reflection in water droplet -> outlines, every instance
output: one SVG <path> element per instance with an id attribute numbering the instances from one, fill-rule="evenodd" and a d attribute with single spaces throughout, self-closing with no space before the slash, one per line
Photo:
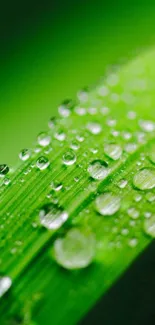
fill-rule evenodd
<path id="1" fill-rule="evenodd" d="M 69 230 L 64 238 L 58 238 L 54 243 L 54 254 L 56 262 L 66 269 L 79 269 L 84 268 L 91 264 L 94 258 L 95 254 L 95 239 L 93 234 L 89 232 L 83 231 L 80 229 L 74 228 L 70 230 Z"/>
<path id="2" fill-rule="evenodd" d="M 141 190 L 145 190 L 154 188 L 155 186 L 155 168 L 151 168 L 147 167 L 149 168 L 144 168 L 138 171 L 135 175 L 133 179 L 133 185 L 137 188 Z"/>
<path id="3" fill-rule="evenodd" d="M 42 170 L 46 169 L 49 165 L 50 164 L 48 158 L 44 156 L 42 156 L 38 158 L 36 164 L 37 167 L 41 170 Z"/>
<path id="4" fill-rule="evenodd" d="M 91 133 L 95 135 L 99 134 L 102 130 L 101 125 L 99 123 L 95 122 L 88 122 L 86 127 L 89 131 Z"/>
<path id="5" fill-rule="evenodd" d="M 155 215 L 152 216 L 144 221 L 144 229 L 145 233 L 154 238 L 155 238 Z"/>
<path id="6" fill-rule="evenodd" d="M 19 154 L 19 158 L 23 161 L 25 161 L 29 159 L 31 155 L 31 151 L 28 149 L 23 149 Z"/>
<path id="7" fill-rule="evenodd" d="M 73 150 L 71 149 L 69 150 L 64 154 L 62 159 L 64 164 L 70 166 L 68 165 L 73 165 L 76 161 L 76 156 Z"/>
<path id="8" fill-rule="evenodd" d="M 97 212 L 98 212 L 102 215 L 112 215 L 116 213 L 120 208 L 121 202 L 120 198 L 116 195 L 110 192 L 109 192 L 102 194 L 98 197 L 97 197 L 95 201 L 95 205 Z"/>
<path id="9" fill-rule="evenodd" d="M 5 164 L 1 164 L 0 167 L 0 177 L 2 177 L 6 175 L 9 171 L 9 167 Z"/>
<path id="10" fill-rule="evenodd" d="M 95 160 L 93 161 L 89 164 L 88 169 L 87 169 L 90 176 L 94 179 L 99 180 L 103 180 L 108 174 L 108 165 L 105 161 L 99 160 Z"/>
<path id="11" fill-rule="evenodd" d="M 0 297 L 2 297 L 10 288 L 12 284 L 12 281 L 10 277 L 4 276 L 5 277 L 1 277 L 0 280 Z"/>
<path id="12" fill-rule="evenodd" d="M 39 134 L 38 137 L 38 141 L 39 145 L 45 147 L 49 145 L 51 141 L 51 138 L 47 133 L 43 132 Z"/>
<path id="13" fill-rule="evenodd" d="M 106 155 L 110 158 L 114 160 L 116 160 L 120 159 L 120 158 L 122 154 L 122 148 L 118 145 L 114 143 L 108 143 L 110 144 L 105 144 L 104 147 L 104 151 Z"/>
<path id="14" fill-rule="evenodd" d="M 43 206 L 40 210 L 39 215 L 41 224 L 46 228 L 52 230 L 60 228 L 65 222 L 68 218 L 68 214 L 65 210 L 64 212 L 63 208 L 62 208 L 55 204 L 51 203 Z"/>

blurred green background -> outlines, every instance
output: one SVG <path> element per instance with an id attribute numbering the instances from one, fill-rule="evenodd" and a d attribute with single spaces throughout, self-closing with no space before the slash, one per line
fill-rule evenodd
<path id="1" fill-rule="evenodd" d="M 1 163 L 16 164 L 20 149 L 31 146 L 36 137 L 37 133 L 46 129 L 48 119 L 57 113 L 57 105 L 66 98 L 75 98 L 77 90 L 83 87 L 94 83 L 103 75 L 107 65 L 112 64 L 126 60 L 151 46 L 155 44 L 155 2 L 143 1 L 90 1 L 72 1 L 67 0 L 45 1 L 39 3 L 35 0 L 27 1 L 15 1 L 3 4 L 4 9 L 0 13 L 1 26 L 0 33 L 1 46 L 0 57 L 0 128 L 1 150 Z"/>

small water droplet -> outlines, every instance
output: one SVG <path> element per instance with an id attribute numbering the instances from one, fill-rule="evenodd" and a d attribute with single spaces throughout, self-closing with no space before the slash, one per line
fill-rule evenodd
<path id="1" fill-rule="evenodd" d="M 143 197 L 139 194 L 136 194 L 134 198 L 135 202 L 140 202 L 142 198 Z"/>
<path id="2" fill-rule="evenodd" d="M 150 192 L 146 194 L 146 199 L 148 202 L 152 202 L 155 201 L 155 194 Z"/>
<path id="3" fill-rule="evenodd" d="M 19 158 L 23 161 L 25 161 L 29 159 L 31 155 L 31 151 L 28 149 L 23 149 L 19 154 Z"/>
<path id="4" fill-rule="evenodd" d="M 71 149 L 69 150 L 65 153 L 64 154 L 62 159 L 64 164 L 68 166 L 71 165 L 73 165 L 76 161 L 76 156 L 73 150 Z"/>
<path id="5" fill-rule="evenodd" d="M 38 137 L 38 141 L 39 145 L 45 147 L 49 145 L 51 141 L 51 138 L 49 134 L 48 136 L 48 133 L 43 132 L 39 134 Z"/>
<path id="6" fill-rule="evenodd" d="M 3 182 L 3 184 L 7 186 L 8 185 L 12 182 L 11 181 L 9 178 L 5 178 Z"/>
<path id="7" fill-rule="evenodd" d="M 151 121 L 147 120 L 140 120 L 139 123 L 139 125 L 143 131 L 148 132 L 153 132 L 155 129 L 155 123 Z"/>
<path id="8" fill-rule="evenodd" d="M 127 183 L 128 183 L 126 179 L 121 179 L 118 183 L 118 187 L 122 189 L 126 187 Z"/>
<path id="9" fill-rule="evenodd" d="M 77 96 L 80 101 L 80 102 L 85 103 L 88 101 L 88 91 L 86 88 L 81 90 L 77 93 Z"/>
<path id="10" fill-rule="evenodd" d="M 9 171 L 9 167 L 5 164 L 1 164 L 0 167 L 0 177 L 2 177 L 6 175 Z"/>
<path id="11" fill-rule="evenodd" d="M 137 115 L 135 111 L 129 111 L 127 114 L 128 119 L 133 120 L 135 119 Z"/>
<path id="12" fill-rule="evenodd" d="M 98 180 L 103 180 L 108 174 L 108 165 L 105 161 L 99 160 L 96 160 L 92 161 L 89 165 L 87 170 L 89 174 L 93 179 Z"/>
<path id="13" fill-rule="evenodd" d="M 155 168 L 154 168 L 146 167 L 148 168 L 143 168 L 136 173 L 133 179 L 133 185 L 137 188 L 141 190 L 145 190 L 154 188 L 155 186 Z"/>
<path id="14" fill-rule="evenodd" d="M 57 139 L 59 141 L 64 141 L 66 138 L 66 134 L 61 130 L 57 131 L 54 135 L 55 139 Z"/>
<path id="15" fill-rule="evenodd" d="M 48 123 L 49 128 L 52 129 L 53 129 L 56 124 L 56 118 L 54 117 L 50 119 Z"/>
<path id="16" fill-rule="evenodd" d="M 36 164 L 37 167 L 41 170 L 45 170 L 49 165 L 50 164 L 48 158 L 44 156 L 42 156 L 38 158 Z"/>
<path id="17" fill-rule="evenodd" d="M 58 205 L 51 203 L 43 206 L 40 210 L 39 215 L 41 224 L 46 228 L 52 230 L 60 228 L 66 221 L 68 218 L 68 214 L 67 212 L 63 210 L 63 208 L 58 206 Z"/>
<path id="18" fill-rule="evenodd" d="M 12 281 L 10 277 L 4 276 L 5 277 L 1 277 L 0 280 L 0 297 L 2 297 L 10 288 L 12 284 Z"/>
<path id="19" fill-rule="evenodd" d="M 133 219 L 137 219 L 139 216 L 139 211 L 134 207 L 130 207 L 127 212 L 128 212 L 128 215 Z"/>
<path id="20" fill-rule="evenodd" d="M 71 149 L 76 150 L 78 150 L 80 147 L 79 143 L 75 140 L 73 142 L 72 140 L 71 146 L 70 144 Z"/>
<path id="21" fill-rule="evenodd" d="M 89 131 L 91 133 L 95 135 L 99 134 L 102 130 L 102 128 L 100 124 L 96 122 L 88 122 L 86 127 Z"/>
<path id="22" fill-rule="evenodd" d="M 117 160 L 120 159 L 120 158 L 122 154 L 122 148 L 118 145 L 114 143 L 108 143 L 110 144 L 105 144 L 104 147 L 104 151 L 107 156 L 113 160 Z"/>
<path id="23" fill-rule="evenodd" d="M 155 238 L 155 215 L 152 216 L 144 221 L 144 230 L 146 234 L 154 238 Z"/>
<path id="24" fill-rule="evenodd" d="M 128 245 L 133 248 L 137 246 L 138 242 L 137 238 L 131 238 L 130 240 L 129 238 Z"/>
<path id="25" fill-rule="evenodd" d="M 135 143 L 127 143 L 125 146 L 124 150 L 128 153 L 134 153 L 135 152 L 137 148 L 137 144 Z"/>
<path id="26" fill-rule="evenodd" d="M 57 181 L 53 182 L 52 181 L 51 185 L 50 185 L 53 190 L 57 192 L 61 190 L 63 186 L 62 183 L 56 182 Z"/>
<path id="27" fill-rule="evenodd" d="M 67 100 L 65 101 L 58 107 L 58 111 L 62 118 L 63 117 L 69 117 L 70 113 L 71 113 L 71 109 L 73 106 L 73 104 L 71 100 Z"/>
<path id="28" fill-rule="evenodd" d="M 101 114 L 105 116 L 109 114 L 110 113 L 110 109 L 107 107 L 101 107 L 100 110 Z"/>
<path id="29" fill-rule="evenodd" d="M 108 192 L 103 194 L 102 194 L 98 197 L 97 197 L 95 201 L 95 205 L 97 212 L 98 212 L 102 215 L 106 216 L 115 214 L 120 208 L 121 202 L 120 197 L 110 192 Z"/>
<path id="30" fill-rule="evenodd" d="M 70 270 L 74 269 L 78 269 L 85 268 L 92 263 L 93 260 L 95 255 L 95 245 L 96 247 L 95 239 L 93 234 L 89 232 L 81 230 L 81 229 L 74 228 L 70 230 L 69 230 L 64 238 L 58 238 L 54 243 L 54 256 L 57 263 L 63 267 Z"/>

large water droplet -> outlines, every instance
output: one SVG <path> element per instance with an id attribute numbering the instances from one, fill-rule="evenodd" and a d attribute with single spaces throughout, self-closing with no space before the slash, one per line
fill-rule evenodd
<path id="1" fill-rule="evenodd" d="M 57 262 L 59 264 L 65 268 L 68 269 L 79 269 L 87 267 L 93 261 L 95 254 L 95 239 L 93 234 L 89 232 L 83 231 L 80 229 L 75 228 L 70 230 L 69 230 L 65 237 L 63 238 L 58 238 L 54 243 L 54 255 Z"/>
<path id="2" fill-rule="evenodd" d="M 102 128 L 100 124 L 96 122 L 88 122 L 86 127 L 89 131 L 91 133 L 95 135 L 99 134 L 102 130 Z"/>
<path id="3" fill-rule="evenodd" d="M 154 238 L 155 238 L 155 215 L 152 216 L 144 221 L 144 229 L 145 233 Z"/>
<path id="4" fill-rule="evenodd" d="M 103 180 L 108 174 L 108 168 L 107 168 L 108 166 L 106 162 L 101 160 L 95 160 L 93 161 L 89 164 L 88 169 L 87 169 L 90 176 L 94 179 L 99 180 Z"/>
<path id="5" fill-rule="evenodd" d="M 10 288 L 12 284 L 12 281 L 10 277 L 4 276 L 5 277 L 1 277 L 0 280 L 0 297 L 2 297 Z"/>
<path id="6" fill-rule="evenodd" d="M 19 158 L 23 161 L 25 161 L 29 159 L 31 155 L 31 151 L 28 149 L 23 149 L 19 154 Z"/>
<path id="7" fill-rule="evenodd" d="M 58 205 L 51 203 L 43 206 L 40 210 L 39 215 L 41 224 L 46 228 L 52 230 L 60 228 L 68 218 L 68 214 L 67 212 L 63 210 L 63 208 L 58 206 Z"/>
<path id="8" fill-rule="evenodd" d="M 49 165 L 50 164 L 48 158 L 44 156 L 42 156 L 38 158 L 36 164 L 37 167 L 41 170 L 42 170 L 46 169 Z"/>
<path id="9" fill-rule="evenodd" d="M 38 137 L 38 141 L 39 145 L 45 147 L 49 145 L 51 141 L 51 139 L 50 135 L 47 135 L 49 134 L 42 132 L 44 133 L 40 133 Z"/>
<path id="10" fill-rule="evenodd" d="M 95 203 L 96 208 L 97 212 L 98 212 L 102 215 L 106 216 L 115 214 L 120 208 L 121 202 L 120 197 L 110 192 L 109 192 L 102 194 L 96 198 Z"/>
<path id="11" fill-rule="evenodd" d="M 155 186 L 155 168 L 147 167 L 149 168 L 144 168 L 138 171 L 135 175 L 133 179 L 133 183 L 135 187 L 141 190 L 145 190 L 154 188 Z"/>
<path id="12" fill-rule="evenodd" d="M 73 165 L 76 161 L 76 156 L 73 150 L 71 149 L 69 150 L 65 153 L 64 154 L 62 159 L 64 164 L 70 166 L 68 165 Z"/>
<path id="13" fill-rule="evenodd" d="M 5 164 L 1 164 L 0 167 L 0 177 L 2 177 L 6 175 L 9 171 L 9 167 Z"/>
<path id="14" fill-rule="evenodd" d="M 108 143 L 110 144 L 105 144 L 104 147 L 104 151 L 106 155 L 110 158 L 114 160 L 116 160 L 120 159 L 120 158 L 122 154 L 122 148 L 118 145 L 114 143 Z"/>

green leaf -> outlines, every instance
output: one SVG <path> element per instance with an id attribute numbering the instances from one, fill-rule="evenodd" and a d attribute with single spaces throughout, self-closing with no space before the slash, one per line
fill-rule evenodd
<path id="1" fill-rule="evenodd" d="M 50 129 L 47 134 L 40 134 L 35 147 L 31 149 L 31 158 L 28 151 L 23 151 L 20 155 L 21 159 L 30 158 L 20 164 L 17 168 L 1 179 L 0 223 L 1 231 L 1 274 L 10 277 L 12 281 L 12 286 L 7 295 L 1 300 L 0 315 L 3 324 L 13 324 L 19 320 L 23 324 L 30 324 L 32 320 L 38 324 L 76 324 L 98 299 L 127 268 L 136 257 L 149 243 L 154 235 L 154 219 L 155 175 L 154 157 L 155 123 L 154 119 L 155 91 L 154 79 L 155 75 L 154 58 L 154 50 L 142 55 L 123 67 L 115 67 L 92 89 L 80 91 L 76 103 L 67 102 L 59 107 L 60 118 L 49 122 Z M 59 266 L 53 253 L 53 244 L 57 238 L 64 238 L 71 228 L 76 228 L 91 232 L 96 237 L 96 253 L 92 264 L 85 269 L 71 271 Z M 64 212 L 66 223 L 61 220 L 49 230 L 49 224 L 40 221 L 41 216 L 40 212 L 48 208 L 50 203 L 57 218 Z"/>

